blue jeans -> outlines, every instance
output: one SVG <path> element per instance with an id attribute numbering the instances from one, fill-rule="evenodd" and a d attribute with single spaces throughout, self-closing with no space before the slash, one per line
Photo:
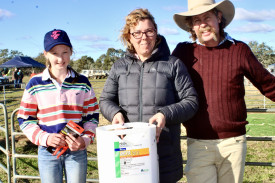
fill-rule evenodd
<path id="1" fill-rule="evenodd" d="M 19 88 L 17 87 L 18 83 L 18 80 L 14 80 L 14 88 Z"/>
<path id="2" fill-rule="evenodd" d="M 58 159 L 46 150 L 46 147 L 40 146 L 38 148 L 38 161 L 39 171 L 42 183 L 62 183 L 63 181 L 63 169 L 65 176 L 66 182 L 73 183 L 86 183 L 87 167 L 87 154 L 86 150 L 76 151 L 70 151 L 69 149 Z"/>

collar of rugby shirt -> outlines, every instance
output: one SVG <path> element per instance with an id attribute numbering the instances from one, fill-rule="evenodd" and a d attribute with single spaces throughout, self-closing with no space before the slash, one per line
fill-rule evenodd
<path id="1" fill-rule="evenodd" d="M 42 80 L 45 80 L 43 81 L 50 79 L 56 87 L 60 90 L 61 89 L 61 85 L 63 84 L 60 84 L 53 78 L 51 76 L 48 68 L 47 68 L 43 71 L 42 76 Z M 64 79 L 71 77 L 73 78 L 76 77 L 74 72 L 73 71 L 69 71 L 67 74 L 66 78 Z"/>

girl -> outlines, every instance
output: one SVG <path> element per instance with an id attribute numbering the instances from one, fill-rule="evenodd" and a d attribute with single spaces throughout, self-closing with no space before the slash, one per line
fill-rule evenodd
<path id="1" fill-rule="evenodd" d="M 90 83 L 85 76 L 80 75 L 69 66 L 70 58 L 72 54 L 72 46 L 69 37 L 65 31 L 55 29 L 45 34 L 44 41 L 44 55 L 46 59 L 47 68 L 41 73 L 31 78 L 25 89 L 21 103 L 18 118 L 20 128 L 30 141 L 39 146 L 38 149 L 38 159 L 39 171 L 42 183 L 50 183 L 55 182 L 62 183 L 64 169 L 65 178 L 67 182 L 82 183 L 86 183 L 87 165 L 87 158 L 86 149 L 89 144 L 93 142 L 95 134 L 95 129 L 98 124 L 98 103 Z M 84 135 L 80 136 L 76 138 L 71 135 L 64 136 L 59 133 L 70 120 L 84 128 Z M 55 148 L 68 145 L 68 150 L 58 158 L 47 151 L 47 147 Z"/>

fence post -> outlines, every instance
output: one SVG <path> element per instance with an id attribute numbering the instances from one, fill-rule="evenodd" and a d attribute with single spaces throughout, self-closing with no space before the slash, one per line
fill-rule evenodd
<path id="1" fill-rule="evenodd" d="M 1 145 L 0 148 L 0 150 L 6 155 L 6 159 L 7 163 L 6 168 L 1 162 L 0 164 L 0 168 L 1 168 L 7 173 L 8 177 L 8 183 L 11 183 L 11 173 L 10 156 L 10 147 L 9 136 L 8 125 L 7 110 L 5 105 L 1 103 L 0 104 L 0 105 L 3 109 L 5 125 L 5 128 L 4 128 L 0 126 L 0 130 L 4 132 L 5 134 L 5 140 L 6 146 L 4 149 Z M 0 181 L 1 183 L 1 179 Z"/>
<path id="2" fill-rule="evenodd" d="M 4 96 L 4 105 L 6 105 L 6 98 L 5 85 L 3 85 L 3 90 L 4 94 L 3 92 Z"/>

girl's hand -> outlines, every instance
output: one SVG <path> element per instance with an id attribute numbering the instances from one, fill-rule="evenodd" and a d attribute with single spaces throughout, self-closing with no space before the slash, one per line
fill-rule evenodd
<path id="1" fill-rule="evenodd" d="M 73 135 L 69 134 L 65 137 L 66 144 L 67 143 L 70 150 L 73 151 L 77 151 L 81 149 L 85 148 L 85 142 L 81 136 L 80 136 L 76 138 Z"/>
<path id="2" fill-rule="evenodd" d="M 51 133 L 47 139 L 46 144 L 48 145 L 46 146 L 51 146 L 55 148 L 60 146 L 64 146 L 66 145 L 65 138 L 63 135 L 56 133 Z"/>

